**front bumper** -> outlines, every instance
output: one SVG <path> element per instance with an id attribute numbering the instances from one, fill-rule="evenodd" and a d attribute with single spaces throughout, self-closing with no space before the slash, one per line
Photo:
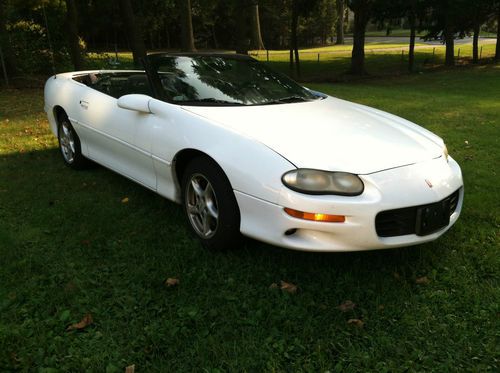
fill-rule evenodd
<path id="1" fill-rule="evenodd" d="M 283 186 L 278 204 L 274 204 L 235 190 L 235 194 L 241 211 L 241 232 L 248 236 L 274 245 L 298 250 L 311 251 L 356 251 L 407 246 L 419 244 L 435 240 L 450 228 L 459 217 L 463 202 L 463 181 L 459 165 L 450 157 L 447 163 L 443 157 L 429 161 L 361 176 L 366 188 L 361 196 L 349 197 L 326 195 L 307 195 L 294 192 Z M 452 194 L 459 189 L 459 198 L 457 206 L 450 218 L 449 225 L 434 233 L 425 236 L 409 235 L 389 237 L 378 237 L 375 226 L 375 216 L 382 211 L 428 204 L 440 201 Z M 285 207 L 307 212 L 346 216 L 345 223 L 330 223 L 301 220 L 290 216 L 283 211 Z"/>

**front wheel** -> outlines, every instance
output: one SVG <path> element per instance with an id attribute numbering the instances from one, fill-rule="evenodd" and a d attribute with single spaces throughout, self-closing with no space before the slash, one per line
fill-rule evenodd
<path id="1" fill-rule="evenodd" d="M 240 214 L 236 199 L 227 177 L 216 163 L 210 159 L 203 157 L 192 160 L 187 166 L 182 178 L 182 199 L 185 212 L 190 228 L 201 241 L 204 246 L 211 249 L 229 249 L 241 245 L 240 222 Z"/>

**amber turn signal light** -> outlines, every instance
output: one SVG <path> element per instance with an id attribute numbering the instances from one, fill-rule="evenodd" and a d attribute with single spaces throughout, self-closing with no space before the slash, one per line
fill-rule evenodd
<path id="1" fill-rule="evenodd" d="M 289 215 L 296 218 L 304 220 L 322 222 L 330 222 L 341 223 L 345 222 L 345 216 L 341 215 L 333 215 L 317 213 L 312 213 L 304 212 L 288 208 L 284 208 L 285 212 Z"/>

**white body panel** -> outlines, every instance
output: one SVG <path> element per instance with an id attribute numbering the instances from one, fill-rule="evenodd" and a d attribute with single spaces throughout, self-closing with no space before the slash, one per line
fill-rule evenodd
<path id="1" fill-rule="evenodd" d="M 381 111 L 330 97 L 312 102 L 264 106 L 220 107 L 179 106 L 151 98 L 123 96 L 118 107 L 118 100 L 73 80 L 74 72 L 49 78 L 45 88 L 45 105 L 52 131 L 57 135 L 56 108 L 60 107 L 66 112 L 81 140 L 83 155 L 138 182 L 172 200 L 179 201 L 180 191 L 174 170 L 176 154 L 188 148 L 201 151 L 216 161 L 226 174 L 234 191 L 240 208 L 242 233 L 257 239 L 288 248 L 317 251 L 339 251 L 397 247 L 421 243 L 436 239 L 456 221 L 460 213 L 463 198 L 462 177 L 458 164 L 452 159 L 447 162 L 443 154 L 443 141 L 436 135 L 412 123 Z M 384 238 L 377 236 L 374 223 L 376 214 L 386 210 L 428 204 L 442 200 L 460 189 L 460 200 L 447 228 L 426 236 L 410 235 Z M 326 195 L 316 196 L 297 193 L 285 187 L 281 180 L 282 174 L 297 167 L 349 172 L 359 174 L 365 185 L 364 193 L 355 197 Z M 346 216 L 346 223 L 326 223 L 301 220 L 291 217 L 284 212 L 284 206 L 302 211 Z M 284 233 L 292 229 L 297 231 L 292 236 Z M 430 181 L 434 187 L 429 187 L 425 180 Z"/>

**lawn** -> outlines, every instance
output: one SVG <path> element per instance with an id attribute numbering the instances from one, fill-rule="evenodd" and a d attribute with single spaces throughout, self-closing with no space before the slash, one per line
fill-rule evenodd
<path id="1" fill-rule="evenodd" d="M 359 253 L 327 254 L 292 252 L 253 241 L 227 252 L 206 252 L 187 232 L 180 207 L 103 168 L 77 172 L 64 166 L 44 116 L 42 90 L 0 90 L 0 370 L 121 372 L 132 363 L 139 372 L 306 371 L 498 371 L 500 363 L 499 215 L 500 113 L 500 68 L 482 66 L 344 84 L 314 84 L 310 86 L 335 96 L 363 103 L 404 116 L 445 137 L 451 155 L 460 162 L 464 174 L 466 198 L 462 218 L 447 234 L 434 243 L 402 249 Z M 94 323 L 81 331 L 66 331 L 67 326 L 79 321 L 89 312 Z M 283 280 L 299 286 L 294 295 L 269 286 Z M 349 299 L 357 306 L 343 313 L 338 307 Z M 177 287 L 165 287 L 164 280 L 170 277 L 181 280 Z"/>

